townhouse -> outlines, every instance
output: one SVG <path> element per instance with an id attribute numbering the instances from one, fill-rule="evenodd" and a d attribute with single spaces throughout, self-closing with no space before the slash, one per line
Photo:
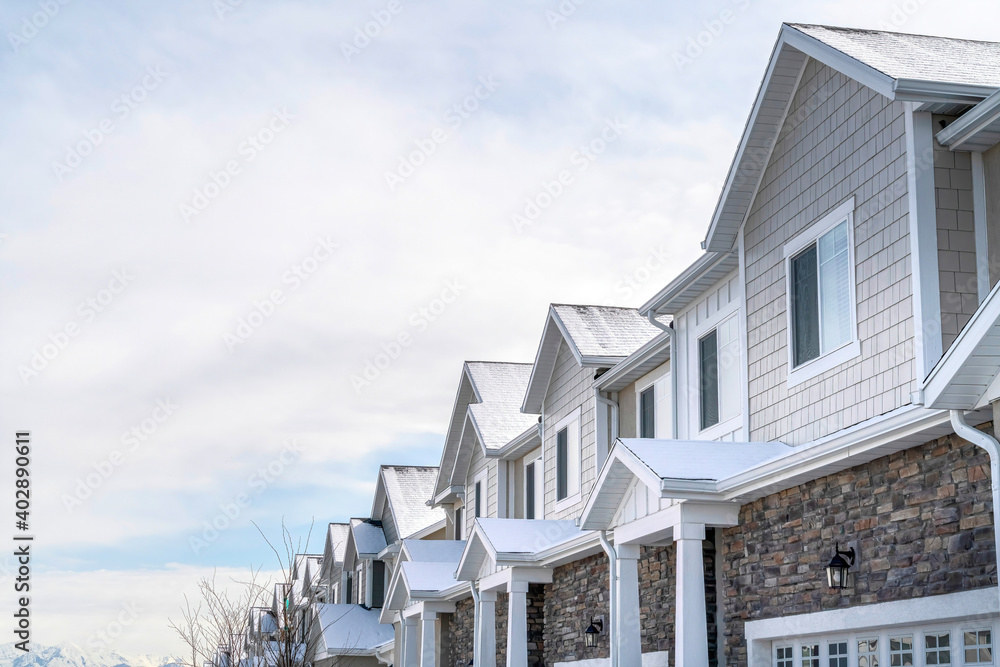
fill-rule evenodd
<path id="1" fill-rule="evenodd" d="M 566 665 L 627 667 L 744 665 L 786 667 L 906 665 L 993 665 L 1000 604 L 993 511 L 1000 495 L 1000 457 L 992 423 L 1000 391 L 1000 44 L 787 23 L 779 34 L 704 241 L 702 256 L 640 308 L 551 305 L 533 363 L 465 362 L 437 468 L 409 476 L 381 471 L 371 516 L 331 528 L 320 568 L 305 560 L 318 614 L 325 604 L 377 611 L 378 624 L 391 630 L 370 660 L 409 667 Z"/>

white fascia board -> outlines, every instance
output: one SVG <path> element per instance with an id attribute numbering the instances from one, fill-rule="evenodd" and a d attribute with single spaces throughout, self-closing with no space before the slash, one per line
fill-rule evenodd
<path id="1" fill-rule="evenodd" d="M 978 104 L 998 89 L 991 86 L 910 79 L 896 79 L 893 83 L 893 94 L 887 97 L 901 101 L 930 102 L 945 102 L 974 105 Z"/>
<path id="2" fill-rule="evenodd" d="M 966 142 L 975 137 L 975 135 L 993 123 L 1000 119 L 1000 90 L 998 90 L 961 116 L 936 134 L 936 138 L 940 144 L 954 150 L 958 149 Z"/>
<path id="3" fill-rule="evenodd" d="M 448 487 L 435 496 L 432 501 L 431 506 L 436 507 L 446 503 L 452 502 L 464 495 L 464 486 L 455 485 Z"/>
<path id="4" fill-rule="evenodd" d="M 522 412 L 530 414 L 540 414 L 545 394 L 550 383 L 556 365 L 554 357 L 558 350 L 554 353 L 551 365 L 547 368 L 540 368 L 540 362 L 543 354 L 552 344 L 553 333 L 549 330 L 556 318 L 554 309 L 550 304 L 540 342 L 532 368 L 523 402 L 521 408 Z M 568 337 L 560 328 L 560 323 L 554 325 L 564 340 Z M 539 388 L 541 377 L 539 373 L 544 374 L 544 385 Z M 579 353 L 575 351 L 574 346 L 570 343 L 570 348 L 579 359 Z M 541 391 L 541 397 L 536 399 L 533 395 Z M 533 401 L 537 401 L 537 406 Z"/>
<path id="5" fill-rule="evenodd" d="M 378 560 L 383 560 L 389 557 L 395 557 L 399 553 L 400 549 L 400 545 L 399 541 L 393 543 L 386 546 L 383 550 L 379 552 L 376 556 Z"/>
<path id="6" fill-rule="evenodd" d="M 783 24 L 779 44 L 786 44 L 827 65 L 890 99 L 894 99 L 894 78 L 862 62 L 787 24 Z"/>
<path id="7" fill-rule="evenodd" d="M 498 458 L 502 460 L 515 460 L 541 445 L 541 439 L 537 424 L 530 427 L 499 449 L 487 453 L 488 457 Z"/>
<path id="8" fill-rule="evenodd" d="M 625 360 L 628 357 L 616 356 L 591 355 L 587 356 L 580 356 L 579 361 L 580 365 L 584 367 L 606 367 L 613 366 Z"/>
<path id="9" fill-rule="evenodd" d="M 806 445 L 791 448 L 790 453 L 763 463 L 718 482 L 719 497 L 725 499 L 735 499 L 759 489 L 778 484 L 789 478 L 838 461 L 846 460 L 875 448 L 890 444 L 907 435 L 914 434 L 929 428 L 949 423 L 949 413 L 945 410 L 929 410 L 922 407 L 909 405 Z"/>
<path id="10" fill-rule="evenodd" d="M 594 381 L 594 387 L 602 391 L 607 387 L 612 385 L 657 354 L 667 350 L 669 360 L 670 336 L 667 332 L 662 332 L 624 359 Z"/>

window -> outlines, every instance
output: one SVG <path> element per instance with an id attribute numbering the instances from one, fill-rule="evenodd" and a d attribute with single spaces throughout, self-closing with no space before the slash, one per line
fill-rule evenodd
<path id="1" fill-rule="evenodd" d="M 789 363 L 792 371 L 843 348 L 851 342 L 855 344 L 800 378 L 794 377 L 790 371 L 789 379 L 794 383 L 807 379 L 860 353 L 860 348 L 856 346 L 855 308 L 854 304 L 852 231 L 854 202 L 852 198 L 816 224 L 813 228 L 785 247 L 788 296 L 789 340 Z"/>
<path id="2" fill-rule="evenodd" d="M 557 433 L 556 440 L 557 476 L 557 500 L 565 499 L 568 495 L 568 429 L 564 428 Z"/>
<path id="3" fill-rule="evenodd" d="M 801 647 L 801 667 L 820 667 L 819 645 L 805 645 Z"/>
<path id="4" fill-rule="evenodd" d="M 455 540 L 463 540 L 463 510 L 461 507 L 455 509 L 455 517 L 454 526 Z"/>
<path id="5" fill-rule="evenodd" d="M 655 387 L 651 386 L 640 393 L 639 407 L 640 411 L 640 438 L 652 438 L 656 437 L 655 426 L 655 398 L 654 391 Z"/>
<path id="6" fill-rule="evenodd" d="M 482 516 L 482 489 L 483 485 L 482 481 L 478 480 L 475 483 L 475 500 L 474 515 L 477 519 Z"/>
<path id="7" fill-rule="evenodd" d="M 343 601 L 346 604 L 350 604 L 354 603 L 353 596 L 353 575 L 350 573 L 348 573 L 346 579 L 345 597 Z"/>
<path id="8" fill-rule="evenodd" d="M 848 646 L 847 642 L 828 642 L 828 651 L 829 667 L 848 667 Z"/>
<path id="9" fill-rule="evenodd" d="M 913 642 L 912 637 L 908 636 L 902 637 L 890 637 L 889 642 L 889 663 L 890 667 L 912 667 L 914 663 L 913 646 Z"/>
<path id="10" fill-rule="evenodd" d="M 542 459 L 539 457 L 526 463 L 525 470 L 525 496 L 524 515 L 526 519 L 532 519 L 541 518 L 543 481 L 542 474 Z"/>
<path id="11" fill-rule="evenodd" d="M 580 410 L 578 409 L 555 425 L 555 470 L 556 502 L 578 500 L 580 488 Z"/>
<path id="12" fill-rule="evenodd" d="M 980 630 L 966 631 L 963 633 L 964 639 L 964 661 L 966 665 L 974 665 L 993 664 L 992 653 L 992 634 L 991 630 Z"/>
<path id="13" fill-rule="evenodd" d="M 879 659 L 878 638 L 872 638 L 870 639 L 863 639 L 858 641 L 858 667 L 879 667 L 880 663 Z"/>
<path id="14" fill-rule="evenodd" d="M 938 634 L 924 634 L 925 652 L 925 664 L 929 666 L 932 665 L 951 665 L 950 633 L 942 633 Z"/>
<path id="15" fill-rule="evenodd" d="M 794 667 L 794 655 L 792 646 L 782 646 L 776 648 L 776 656 L 775 667 Z"/>
<path id="16" fill-rule="evenodd" d="M 737 317 L 733 315 L 699 340 L 699 363 L 701 426 L 703 430 L 739 415 L 740 387 L 739 349 L 739 335 Z"/>
<path id="17" fill-rule="evenodd" d="M 372 564 L 372 607 L 381 608 L 384 602 L 385 586 L 385 563 L 376 559 Z"/>

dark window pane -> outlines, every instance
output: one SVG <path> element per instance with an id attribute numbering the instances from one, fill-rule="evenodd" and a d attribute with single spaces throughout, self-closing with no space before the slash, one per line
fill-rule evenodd
<path id="1" fill-rule="evenodd" d="M 463 522 L 463 513 L 462 508 L 457 508 L 455 511 L 455 540 L 462 540 Z"/>
<path id="2" fill-rule="evenodd" d="M 654 394 L 654 388 L 650 387 L 640 394 L 640 437 L 645 438 L 655 438 L 655 420 L 654 411 L 655 407 Z"/>
<path id="3" fill-rule="evenodd" d="M 819 306 L 816 246 L 812 246 L 791 260 L 791 290 L 793 363 L 796 367 L 820 355 Z"/>
<path id="4" fill-rule="evenodd" d="M 478 518 L 482 516 L 481 512 L 482 506 L 481 500 L 482 496 L 482 483 L 477 481 L 475 484 L 475 517 Z"/>
<path id="5" fill-rule="evenodd" d="M 343 600 L 345 604 L 353 604 L 353 578 L 352 574 L 348 574 L 346 578 L 346 587 L 345 596 Z"/>
<path id="6" fill-rule="evenodd" d="M 701 413 L 701 428 L 704 429 L 717 424 L 719 420 L 717 344 L 717 332 L 713 331 L 699 341 L 700 361 L 700 391 Z"/>
<path id="7" fill-rule="evenodd" d="M 384 602 L 385 568 L 385 563 L 382 561 L 373 561 L 372 575 L 373 579 L 372 584 L 372 597 L 373 595 L 372 607 L 381 608 Z"/>
<path id="8" fill-rule="evenodd" d="M 557 433 L 556 444 L 556 448 L 557 496 L 557 500 L 562 500 L 568 496 L 568 434 L 567 429 L 563 429 Z"/>
<path id="9" fill-rule="evenodd" d="M 535 519 L 535 463 L 531 463 L 527 465 L 525 473 L 525 518 L 530 519 Z"/>

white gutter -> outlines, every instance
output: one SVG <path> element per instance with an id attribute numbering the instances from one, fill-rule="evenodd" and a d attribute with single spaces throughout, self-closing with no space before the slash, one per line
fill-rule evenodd
<path id="1" fill-rule="evenodd" d="M 984 432 L 970 426 L 965 420 L 964 412 L 960 410 L 950 410 L 951 423 L 955 430 L 956 434 L 975 445 L 983 449 L 988 453 L 990 460 L 993 512 L 994 525 L 997 525 L 997 509 L 1000 505 L 1000 444 L 995 438 Z M 1000 531 L 994 530 L 995 538 L 995 550 L 998 558 L 1000 558 Z M 993 425 L 996 425 L 995 416 Z"/>
<path id="2" fill-rule="evenodd" d="M 475 582 L 470 581 L 469 586 L 472 596 L 474 604 L 474 617 L 473 640 L 473 665 L 477 666 L 481 664 L 480 659 L 480 639 L 479 634 L 481 631 L 480 606 L 480 596 L 475 586 Z"/>
<path id="3" fill-rule="evenodd" d="M 600 542 L 609 560 L 609 585 L 610 589 L 609 610 L 609 622 L 608 635 L 610 639 L 609 644 L 610 667 L 618 667 L 619 662 L 618 647 L 618 627 L 619 613 L 617 607 L 617 584 L 616 567 L 617 555 L 614 548 L 607 539 L 605 530 L 600 530 L 599 535 Z"/>
<path id="4" fill-rule="evenodd" d="M 675 332 L 671 325 L 666 325 L 658 321 L 653 310 L 647 311 L 647 318 L 650 323 L 663 331 L 670 337 L 670 352 L 671 414 L 671 428 L 670 439 L 677 439 L 678 418 L 677 399 L 677 364 Z"/>

